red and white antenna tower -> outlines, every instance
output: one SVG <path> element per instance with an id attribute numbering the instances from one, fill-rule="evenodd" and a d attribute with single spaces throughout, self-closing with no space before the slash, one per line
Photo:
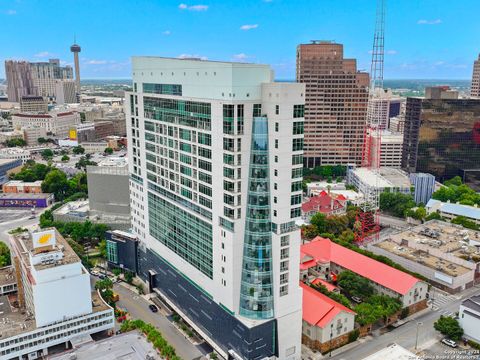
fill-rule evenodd
<path id="1" fill-rule="evenodd" d="M 373 240 L 377 237 L 380 228 L 379 221 L 379 197 L 378 180 L 380 164 L 381 138 L 381 130 L 385 125 L 381 114 L 382 104 L 381 97 L 383 93 L 384 55 L 385 24 L 386 8 L 386 0 L 377 0 L 376 20 L 372 56 L 370 76 L 369 99 L 368 104 L 362 156 L 361 166 L 368 168 L 375 177 L 375 187 L 367 186 L 364 192 L 364 202 L 357 214 L 355 234 L 355 241 L 360 244 L 365 242 L 368 239 Z"/>

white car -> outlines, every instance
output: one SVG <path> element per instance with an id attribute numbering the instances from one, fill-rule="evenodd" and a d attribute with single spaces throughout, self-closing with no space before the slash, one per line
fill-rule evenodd
<path id="1" fill-rule="evenodd" d="M 456 348 L 457 347 L 457 343 L 454 341 L 450 339 L 445 338 L 440 341 L 444 344 L 453 348 Z"/>

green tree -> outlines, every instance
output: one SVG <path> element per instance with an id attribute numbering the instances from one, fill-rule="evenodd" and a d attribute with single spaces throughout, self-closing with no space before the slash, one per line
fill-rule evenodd
<path id="1" fill-rule="evenodd" d="M 480 230 L 480 226 L 478 225 L 473 221 L 463 216 L 457 216 L 451 221 L 453 224 L 457 224 L 469 229 L 476 230 Z"/>
<path id="2" fill-rule="evenodd" d="M 303 237 L 310 240 L 314 238 L 319 235 L 318 229 L 316 225 L 309 224 L 311 225 L 305 225 L 302 227 L 302 231 Z"/>
<path id="3" fill-rule="evenodd" d="M 451 179 L 444 182 L 444 185 L 449 187 L 453 185 L 454 186 L 458 186 L 462 185 L 462 180 L 460 176 L 455 176 L 455 177 Z"/>
<path id="4" fill-rule="evenodd" d="M 76 155 L 83 154 L 85 153 L 85 149 L 81 146 L 80 145 L 73 147 L 72 152 Z"/>
<path id="5" fill-rule="evenodd" d="M 37 140 L 38 144 L 43 144 L 47 143 L 47 139 L 43 137 L 39 137 Z"/>
<path id="6" fill-rule="evenodd" d="M 11 265 L 11 256 L 9 248 L 4 242 L 0 241 L 0 267 Z"/>
<path id="7" fill-rule="evenodd" d="M 442 314 L 439 319 L 434 323 L 434 328 L 441 333 L 449 338 L 453 340 L 460 340 L 464 332 L 457 320 L 451 317 L 444 317 Z"/>
<path id="8" fill-rule="evenodd" d="M 69 183 L 67 179 L 66 174 L 60 170 L 54 169 L 47 174 L 42 184 L 42 192 L 47 193 L 53 193 L 57 201 L 63 200 L 68 195 L 69 191 Z"/>
<path id="9" fill-rule="evenodd" d="M 126 273 L 125 271 L 124 277 L 126 282 L 130 284 L 132 283 L 134 275 L 132 272 L 128 271 Z"/>
<path id="10" fill-rule="evenodd" d="M 411 195 L 409 195 L 397 192 L 389 192 L 387 191 L 380 194 L 380 209 L 384 212 L 397 217 L 406 217 L 406 211 L 416 206 L 416 204 Z"/>
<path id="11" fill-rule="evenodd" d="M 47 160 L 51 159 L 54 155 L 53 151 L 50 149 L 44 149 L 41 153 L 42 158 L 46 160 Z"/>
<path id="12" fill-rule="evenodd" d="M 121 272 L 120 268 L 114 268 L 112 271 L 113 274 L 118 277 L 121 273 Z"/>
<path id="13" fill-rule="evenodd" d="M 109 155 L 113 154 L 113 149 L 109 147 L 107 147 L 106 149 L 105 147 L 104 153 Z"/>
<path id="14" fill-rule="evenodd" d="M 5 146 L 8 147 L 21 147 L 26 146 L 26 142 L 24 139 L 20 138 L 13 138 L 15 139 L 10 139 L 5 141 Z"/>
<path id="15" fill-rule="evenodd" d="M 82 156 L 79 160 L 75 165 L 76 168 L 86 170 L 86 167 L 90 165 L 94 165 L 93 166 L 97 165 L 97 163 L 88 159 L 90 158 L 86 156 Z"/>
<path id="16" fill-rule="evenodd" d="M 63 155 L 61 159 L 62 162 L 66 162 L 70 160 L 70 157 L 67 155 Z"/>
<path id="17" fill-rule="evenodd" d="M 374 295 L 375 291 L 369 280 L 358 275 L 349 270 L 345 270 L 339 274 L 337 279 L 337 283 L 345 292 L 351 296 L 356 296 L 361 298 L 365 300 Z"/>
<path id="18" fill-rule="evenodd" d="M 100 253 L 102 258 L 106 259 L 107 258 L 106 241 L 107 240 L 103 239 L 98 243 L 98 249 Z M 117 277 L 120 274 L 116 274 Z"/>
<path id="19" fill-rule="evenodd" d="M 326 231 L 326 223 L 327 225 L 326 219 L 326 215 L 322 213 L 318 212 L 311 217 L 310 222 L 312 225 L 316 226 L 317 229 L 319 233 L 327 232 Z"/>

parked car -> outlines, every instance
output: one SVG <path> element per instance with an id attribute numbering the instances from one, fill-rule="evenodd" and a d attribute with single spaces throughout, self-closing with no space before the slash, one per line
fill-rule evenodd
<path id="1" fill-rule="evenodd" d="M 158 312 L 158 310 L 157 306 L 153 304 L 149 304 L 149 309 L 154 313 Z"/>
<path id="2" fill-rule="evenodd" d="M 352 301 L 354 301 L 356 303 L 360 304 L 362 301 L 362 299 L 356 296 L 352 296 Z"/>
<path id="3" fill-rule="evenodd" d="M 99 274 L 98 277 L 102 280 L 103 280 L 107 277 L 103 274 Z"/>
<path id="4" fill-rule="evenodd" d="M 92 270 L 91 273 L 91 275 L 95 276 L 99 276 L 99 272 L 96 270 Z"/>
<path id="5" fill-rule="evenodd" d="M 440 341 L 444 344 L 453 348 L 456 348 L 457 347 L 457 343 L 454 341 L 450 339 L 446 338 L 445 338 Z"/>

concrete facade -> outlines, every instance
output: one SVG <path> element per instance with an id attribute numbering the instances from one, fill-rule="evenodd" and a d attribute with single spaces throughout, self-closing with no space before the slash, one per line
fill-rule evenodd
<path id="1" fill-rule="evenodd" d="M 300 216 L 301 188 L 301 172 L 292 170 L 302 168 L 304 84 L 274 83 L 271 68 L 265 65 L 171 59 L 151 57 L 133 57 L 133 92 L 126 93 L 125 108 L 127 123 L 132 229 L 139 239 L 140 258 L 147 257 L 148 263 L 140 264 L 141 276 L 192 324 L 224 356 L 235 354 L 246 359 L 275 356 L 280 359 L 299 359 L 301 355 L 301 290 L 298 284 L 298 250 L 301 236 L 294 223 Z M 271 265 L 255 270 L 249 259 L 259 254 L 246 229 L 255 234 L 263 229 L 268 224 L 268 237 L 261 240 L 265 245 L 262 263 Z M 179 284 L 197 299 L 202 303 L 192 302 L 189 296 L 183 296 Z M 258 214 L 249 202 L 257 201 L 262 210 Z M 263 277 L 255 285 L 250 282 L 259 276 Z M 261 342 L 254 347 L 251 341 L 256 338 Z M 180 279 L 189 278 L 188 288 Z M 273 199 L 266 205 L 263 196 Z M 159 275 L 152 277 L 150 270 Z"/>

